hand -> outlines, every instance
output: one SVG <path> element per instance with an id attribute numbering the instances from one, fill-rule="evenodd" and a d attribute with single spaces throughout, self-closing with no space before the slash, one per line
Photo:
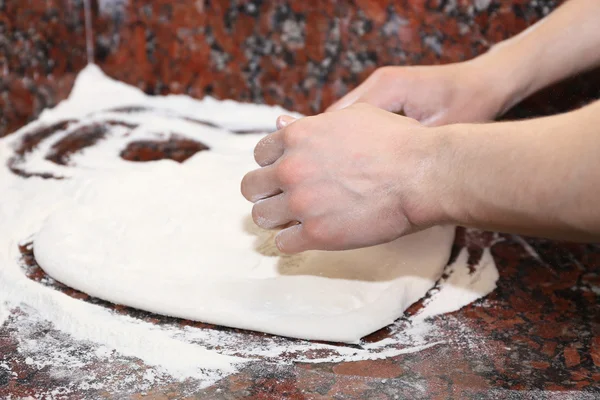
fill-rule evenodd
<path id="1" fill-rule="evenodd" d="M 509 85 L 499 76 L 492 76 L 490 67 L 483 62 L 481 58 L 467 62 L 436 66 L 394 67 L 383 67 L 378 69 L 360 85 L 330 107 L 327 111 L 338 110 L 358 102 L 365 102 L 391 112 L 401 112 L 406 116 L 417 120 L 426 125 L 436 126 L 460 122 L 481 122 L 493 119 L 513 105 L 510 100 Z"/>
<path id="2" fill-rule="evenodd" d="M 391 241 L 407 233 L 433 225 L 441 218 L 435 215 L 435 186 L 427 182 L 426 172 L 435 153 L 431 146 L 433 135 L 415 120 L 393 114 L 366 104 L 357 104 L 341 110 L 294 121 L 292 117 L 280 117 L 277 122 L 280 130 L 262 139 L 255 148 L 255 159 L 262 168 L 248 173 L 242 181 L 242 193 L 250 201 L 255 202 L 252 213 L 255 223 L 265 229 L 287 226 L 276 237 L 276 245 L 283 253 L 294 253 L 312 249 L 329 250 L 340 250 L 364 247 Z"/>

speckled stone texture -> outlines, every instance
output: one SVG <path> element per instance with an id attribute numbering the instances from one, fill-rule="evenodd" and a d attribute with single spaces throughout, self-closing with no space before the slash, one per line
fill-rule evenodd
<path id="1" fill-rule="evenodd" d="M 113 77 L 138 86 L 150 94 L 183 93 L 198 97 L 208 94 L 221 98 L 276 104 L 308 114 L 318 112 L 362 80 L 378 66 L 446 63 L 471 58 L 485 51 L 492 45 L 519 32 L 545 15 L 561 1 L 554 0 L 452 0 L 268 1 L 190 1 L 91 0 L 93 10 L 94 52 L 96 62 Z M 37 115 L 44 107 L 53 105 L 68 94 L 75 73 L 86 64 L 82 0 L 0 0 L 0 136 L 9 133 Z M 549 89 L 509 115 L 515 117 L 548 114 L 580 105 L 582 100 L 599 97 L 600 73 L 594 72 L 573 82 Z"/>
<path id="2" fill-rule="evenodd" d="M 154 94 L 181 93 L 281 105 L 308 114 L 318 112 L 361 81 L 378 66 L 446 63 L 472 58 L 537 21 L 561 2 L 549 0 L 425 0 L 287 1 L 97 0 L 93 1 L 94 59 L 108 74 Z M 539 398 L 568 394 L 574 398 L 600 398 L 600 246 L 573 244 L 505 235 L 491 248 L 501 275 L 498 289 L 485 300 L 452 314 L 436 318 L 434 324 L 447 335 L 449 344 L 385 360 L 350 363 L 277 367 L 256 364 L 191 398 L 325 399 L 334 398 L 388 399 L 399 398 Z M 68 94 L 76 73 L 87 63 L 82 1 L 67 0 L 0 0 L 0 136 L 7 135 Z M 0 365 L 6 363 L 17 376 L 12 376 L 0 367 L 0 396 L 33 396 L 70 383 L 67 377 L 56 377 L 26 364 L 17 351 L 19 338 L 6 326 L 0 328 Z M 507 118 L 521 118 L 567 110 L 600 97 L 600 72 L 594 71 L 536 95 L 511 111 Z M 139 143 L 122 156 L 136 159 L 186 156 L 202 147 L 174 141 L 167 143 Z M 459 231 L 455 249 L 467 246 L 475 257 L 490 240 L 489 233 Z M 153 387 L 147 398 L 178 398 L 189 383 Z M 67 398 L 123 398 L 125 393 L 90 388 L 71 393 Z M 39 280 L 43 275 L 26 247 L 22 248 L 30 279 Z M 93 142 L 95 137 L 77 139 L 65 144 L 61 157 Z M 472 346 L 459 328 L 476 331 L 485 339 L 483 347 Z M 160 323 L 163 318 L 116 306 L 117 310 Z M 111 374 L 126 377 L 128 372 L 106 371 L 100 363 L 92 372 L 100 379 Z M 69 295 L 104 304 L 79 293 L 57 286 Z M 78 351 L 86 351 L 85 344 L 77 345 Z M 55 334 L 48 328 L 39 334 Z"/>
<path id="3" fill-rule="evenodd" d="M 85 38 L 82 8 L 69 0 L 9 0 L 0 2 L 0 137 L 12 132 L 37 116 L 44 108 L 52 106 L 67 96 L 70 90 L 76 73 L 85 66 Z"/>

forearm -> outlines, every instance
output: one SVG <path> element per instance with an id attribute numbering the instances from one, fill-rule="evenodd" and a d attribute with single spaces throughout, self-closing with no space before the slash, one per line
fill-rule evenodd
<path id="1" fill-rule="evenodd" d="M 577 111 L 556 116 L 525 121 L 475 125 L 461 124 L 435 128 L 439 146 L 433 170 L 432 182 L 437 182 L 439 189 L 440 206 L 447 222 L 484 229 L 577 240 L 600 240 L 600 101 L 592 105 Z"/>
<path id="2" fill-rule="evenodd" d="M 479 67 L 490 70 L 497 79 L 497 83 L 506 94 L 506 100 L 503 112 L 524 98 L 549 85 L 600 65 L 600 0 L 569 0 L 548 16 L 520 34 L 495 46 L 487 53 L 471 61 Z"/>

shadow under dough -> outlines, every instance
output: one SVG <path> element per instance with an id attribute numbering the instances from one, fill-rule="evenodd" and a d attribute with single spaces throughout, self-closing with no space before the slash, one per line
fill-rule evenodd
<path id="1" fill-rule="evenodd" d="M 414 262 L 403 261 L 402 253 L 409 252 L 411 246 L 422 239 L 418 237 L 405 237 L 401 240 L 366 248 L 343 251 L 309 251 L 294 255 L 285 255 L 278 250 L 275 244 L 275 237 L 280 230 L 266 230 L 259 227 L 255 224 L 250 215 L 243 220 L 243 228 L 246 232 L 256 236 L 254 247 L 255 251 L 266 257 L 278 257 L 277 272 L 283 276 L 315 276 L 323 278 L 377 282 L 391 281 L 406 276 L 429 278 L 427 274 Z"/>

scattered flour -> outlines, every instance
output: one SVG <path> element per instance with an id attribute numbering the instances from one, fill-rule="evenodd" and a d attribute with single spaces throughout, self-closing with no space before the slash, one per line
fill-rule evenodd
<path id="1" fill-rule="evenodd" d="M 486 248 L 477 266 L 473 272 L 466 268 L 469 256 L 467 249 L 462 249 L 456 261 L 448 267 L 446 273 L 448 277 L 441 281 L 436 289 L 437 293 L 429 299 L 425 301 L 423 309 L 414 316 L 415 321 L 421 320 L 438 315 L 455 311 L 472 302 L 482 297 L 480 293 L 489 293 L 495 289 L 499 275 L 489 248 Z"/>
<path id="2" fill-rule="evenodd" d="M 486 249 L 479 264 L 470 272 L 465 249 L 433 290 L 424 307 L 416 316 L 399 320 L 390 326 L 385 339 L 374 342 L 362 342 L 357 346 L 340 346 L 237 331 L 184 326 L 173 320 L 157 324 L 114 312 L 102 306 L 82 301 L 26 277 L 19 247 L 37 233 L 47 216 L 57 209 L 64 199 L 74 195 L 77 185 L 77 178 L 101 169 L 144 168 L 142 164 L 127 163 L 117 156 L 130 141 L 165 139 L 164 132 L 172 132 L 206 143 L 225 152 L 234 152 L 257 140 L 253 135 L 240 135 L 233 145 L 222 129 L 198 125 L 184 118 L 201 119 L 228 129 L 270 130 L 276 117 L 285 111 L 280 108 L 206 99 L 199 101 L 183 96 L 149 97 L 137 89 L 109 79 L 96 66 L 89 66 L 79 75 L 71 97 L 53 109 L 44 111 L 39 119 L 0 141 L 0 219 L 4 227 L 0 232 L 0 325 L 12 332 L 23 361 L 39 369 L 46 368 L 57 378 L 70 376 L 68 385 L 54 389 L 56 395 L 75 390 L 128 387 L 135 380 L 137 391 L 145 391 L 158 384 L 191 378 L 201 383 L 195 389 L 208 386 L 256 359 L 276 363 L 306 362 L 321 363 L 384 358 L 417 351 L 444 343 L 445 339 L 436 336 L 436 327 L 425 319 L 455 310 L 493 291 L 498 274 L 491 254 Z M 19 169 L 32 174 L 47 173 L 70 179 L 44 179 L 34 176 L 24 179 L 10 172 L 6 166 L 23 138 L 37 128 L 67 119 L 82 125 L 114 119 L 137 127 L 133 129 L 115 129 L 95 145 L 73 155 L 67 165 L 57 165 L 46 159 L 46 154 L 66 133 L 57 132 L 30 151 L 18 163 Z M 92 367 L 100 362 L 131 373 L 130 383 L 115 373 L 115 378 L 98 381 Z M 132 106 L 141 106 L 153 110 L 132 113 L 109 111 Z M 0 355 L 0 372 L 11 370 L 10 363 Z"/>

